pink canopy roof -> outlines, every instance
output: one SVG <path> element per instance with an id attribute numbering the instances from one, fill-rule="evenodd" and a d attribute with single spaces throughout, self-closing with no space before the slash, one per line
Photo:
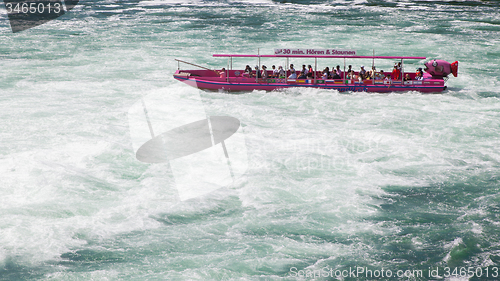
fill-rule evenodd
<path id="1" fill-rule="evenodd" d="M 265 57 L 263 58 L 270 57 L 283 57 L 306 58 L 347 58 L 370 59 L 417 59 L 421 60 L 422 59 L 426 59 L 426 57 L 399 56 L 352 56 L 330 55 L 276 55 L 256 55 L 234 54 L 213 54 L 213 57 Z"/>

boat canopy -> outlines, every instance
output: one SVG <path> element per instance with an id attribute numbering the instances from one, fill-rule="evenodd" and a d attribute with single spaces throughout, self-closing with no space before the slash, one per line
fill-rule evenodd
<path id="1" fill-rule="evenodd" d="M 232 58 L 241 57 L 267 58 L 271 57 L 292 58 L 345 58 L 368 59 L 417 59 L 419 60 L 426 59 L 426 57 L 408 56 L 375 56 L 341 55 L 304 55 L 290 54 L 268 55 L 257 55 L 251 54 L 253 55 L 241 54 L 213 54 L 213 57 L 228 57 Z"/>

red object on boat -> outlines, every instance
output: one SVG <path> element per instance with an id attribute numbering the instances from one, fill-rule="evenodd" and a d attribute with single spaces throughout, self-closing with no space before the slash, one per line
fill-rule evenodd
<path id="1" fill-rule="evenodd" d="M 458 73 L 458 61 L 456 61 L 452 63 L 451 66 L 452 73 L 454 77 L 457 77 Z"/>

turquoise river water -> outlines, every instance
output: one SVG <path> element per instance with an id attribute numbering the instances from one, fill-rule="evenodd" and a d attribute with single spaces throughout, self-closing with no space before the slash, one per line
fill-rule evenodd
<path id="1" fill-rule="evenodd" d="M 319 1 L 186 1 L 176 0 L 130 1 L 98 0 L 80 2 L 74 9 L 58 19 L 18 33 L 12 33 L 4 5 L 0 5 L 0 233 L 0 280 L 500 280 L 500 3 L 496 1 L 353 0 Z M 273 92 L 256 91 L 236 94 L 200 91 L 173 79 L 179 59 L 212 68 L 227 67 L 227 59 L 211 57 L 213 53 L 272 54 L 275 48 L 311 48 L 354 49 L 361 55 L 421 56 L 459 62 L 459 76 L 449 78 L 447 91 L 439 94 L 402 93 L 372 94 L 296 88 Z M 136 160 L 129 117 L 132 106 L 148 95 L 170 96 L 197 95 L 208 115 L 233 116 L 241 121 L 247 158 L 247 171 L 228 185 L 188 200 L 180 200 L 174 174 L 168 163 L 147 164 Z M 255 59 L 233 60 L 234 69 L 258 63 Z M 318 60 L 318 68 L 343 64 L 343 60 Z M 389 70 L 395 61 L 374 61 L 379 69 Z M 347 60 L 357 70 L 361 64 L 371 65 L 372 60 Z M 405 65 L 413 72 L 425 61 L 409 61 Z M 262 63 L 284 65 L 282 60 L 262 59 Z M 307 59 L 293 59 L 295 65 L 314 63 Z M 196 187 L 205 187 L 202 179 Z"/>

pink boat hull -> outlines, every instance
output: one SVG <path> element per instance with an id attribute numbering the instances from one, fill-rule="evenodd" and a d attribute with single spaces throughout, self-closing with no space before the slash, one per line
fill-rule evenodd
<path id="1" fill-rule="evenodd" d="M 216 71 L 202 70 L 177 70 L 174 76 L 174 78 L 193 87 L 205 90 L 212 90 L 216 91 L 221 90 L 234 92 L 259 90 L 268 91 L 279 90 L 294 87 L 299 87 L 329 89 L 336 90 L 340 92 L 378 92 L 383 93 L 399 91 L 416 91 L 425 93 L 442 92 L 446 87 L 443 79 L 432 79 L 401 81 L 366 80 L 362 83 L 356 82 L 352 80 L 334 80 L 312 79 L 297 79 L 293 80 L 285 79 L 273 79 L 275 78 L 264 79 L 248 78 L 241 76 L 242 71 L 234 70 L 228 71 L 228 77 L 224 78 L 218 77 Z M 413 79 L 415 74 L 410 74 Z"/>

